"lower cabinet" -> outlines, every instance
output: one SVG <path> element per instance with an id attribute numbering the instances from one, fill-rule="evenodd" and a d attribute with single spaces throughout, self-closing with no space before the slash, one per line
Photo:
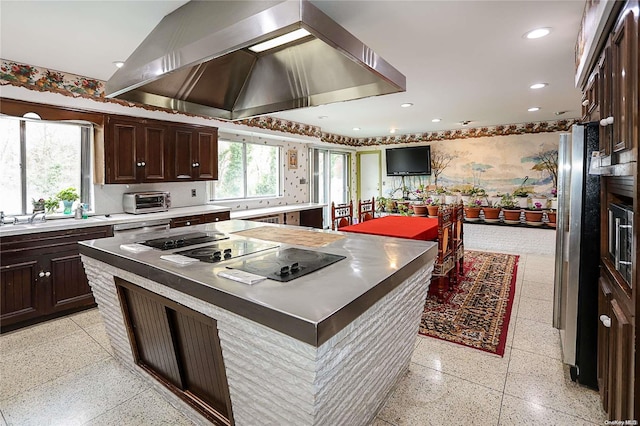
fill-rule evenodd
<path id="1" fill-rule="evenodd" d="M 179 304 L 119 278 L 115 278 L 119 296 L 125 311 L 125 319 L 136 363 L 165 386 L 201 413 L 215 424 L 228 425 L 233 423 L 230 397 L 218 334 L 216 321 Z"/>
<path id="2" fill-rule="evenodd" d="M 105 226 L 4 237 L 0 243 L 0 324 L 2 331 L 6 331 L 95 305 L 94 299 L 80 258 L 77 245 L 77 241 L 107 237 L 112 235 L 111 226 Z"/>
<path id="3" fill-rule="evenodd" d="M 299 222 L 300 226 L 306 226 L 321 229 L 323 228 L 323 208 L 316 208 L 318 209 L 300 210 L 300 220 Z"/>
<path id="4" fill-rule="evenodd" d="M 603 408 L 608 414 L 609 420 L 626 420 L 634 418 L 633 359 L 634 350 L 633 345 L 633 331 L 630 317 L 623 307 L 623 302 L 619 300 L 612 283 L 604 273 L 599 279 L 599 311 L 600 321 L 598 333 L 598 382 Z"/>
<path id="5" fill-rule="evenodd" d="M 200 214 L 181 217 L 171 219 L 170 224 L 170 228 L 184 227 L 189 226 L 208 223 L 216 222 L 230 219 L 230 213 L 228 212 L 212 213 Z"/>

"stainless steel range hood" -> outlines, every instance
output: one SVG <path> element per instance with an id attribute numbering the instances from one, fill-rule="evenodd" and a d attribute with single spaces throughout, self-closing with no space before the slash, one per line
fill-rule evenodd
<path id="1" fill-rule="evenodd" d="M 107 96 L 185 112 L 233 120 L 282 111 L 405 91 L 407 78 L 307 0 L 288 0 L 283 1 L 191 1 L 165 17 L 106 84 Z M 291 43 L 256 54 L 249 47 L 301 28 L 307 30 L 310 35 Z"/>

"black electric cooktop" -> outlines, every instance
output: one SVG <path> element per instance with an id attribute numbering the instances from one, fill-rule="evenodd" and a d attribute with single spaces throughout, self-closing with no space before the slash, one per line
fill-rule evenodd
<path id="1" fill-rule="evenodd" d="M 345 256 L 337 255 L 315 251 L 293 248 L 286 249 L 240 261 L 227 265 L 227 268 L 236 269 L 255 274 L 274 280 L 284 282 L 290 281 L 330 265 L 346 258 Z"/>
<path id="2" fill-rule="evenodd" d="M 214 244 L 182 251 L 175 253 L 185 256 L 197 259 L 204 262 L 213 263 L 269 249 L 278 247 L 278 245 L 267 243 L 239 240 L 226 240 L 219 241 Z"/>
<path id="3" fill-rule="evenodd" d="M 141 242 L 139 243 L 141 244 L 162 250 L 167 250 L 215 241 L 228 239 L 229 237 L 224 234 L 212 232 L 206 233 L 199 232 L 195 233 L 183 234 L 175 235 L 170 237 L 154 239 Z"/>

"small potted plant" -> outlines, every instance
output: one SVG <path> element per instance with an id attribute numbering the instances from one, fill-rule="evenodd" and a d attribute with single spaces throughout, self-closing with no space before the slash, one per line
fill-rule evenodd
<path id="1" fill-rule="evenodd" d="M 56 198 L 62 201 L 64 206 L 64 214 L 71 214 L 72 210 L 73 202 L 79 199 L 79 195 L 74 187 L 70 187 L 62 190 L 56 194 Z"/>
<path id="2" fill-rule="evenodd" d="M 556 227 L 556 216 L 557 214 L 555 210 L 551 210 L 546 213 L 547 215 L 548 222 L 547 225 L 554 228 Z"/>
<path id="3" fill-rule="evenodd" d="M 528 206 L 528 196 L 532 191 L 533 190 L 529 187 L 525 187 L 521 185 L 521 186 L 516 189 L 513 193 L 513 197 L 515 197 L 519 207 L 523 208 L 527 208 Z"/>
<path id="4" fill-rule="evenodd" d="M 45 210 L 45 200 L 44 198 L 40 198 L 36 200 L 32 198 L 33 213 L 34 212 L 44 212 Z"/>
<path id="5" fill-rule="evenodd" d="M 502 208 L 504 217 L 504 222 L 508 224 L 520 224 L 521 209 L 518 203 L 512 194 L 504 194 L 501 198 L 500 204 Z"/>
<path id="6" fill-rule="evenodd" d="M 543 206 L 541 202 L 535 202 L 529 209 L 524 210 L 525 216 L 525 220 L 528 225 L 538 226 L 542 225 L 542 219 L 544 211 L 543 210 Z"/>
<path id="7" fill-rule="evenodd" d="M 388 198 L 380 196 L 382 197 L 378 197 L 375 201 L 376 201 L 377 210 L 380 212 L 384 212 L 385 210 L 386 205 L 387 201 L 387 199 Z"/>
<path id="8" fill-rule="evenodd" d="M 429 217 L 437 217 L 438 215 L 438 211 L 440 207 L 440 200 L 437 198 L 435 198 L 430 197 L 425 200 L 426 208 Z"/>
<path id="9" fill-rule="evenodd" d="M 474 196 L 473 195 L 463 207 L 464 210 L 465 220 L 472 221 L 478 221 L 479 219 L 482 202 L 481 200 Z"/>
<path id="10" fill-rule="evenodd" d="M 482 208 L 484 216 L 484 220 L 487 222 L 498 222 L 501 209 L 500 204 L 499 206 L 499 201 L 485 197 L 486 203 L 487 205 Z"/>
<path id="11" fill-rule="evenodd" d="M 57 198 L 53 197 L 49 197 L 45 202 L 45 209 L 47 213 L 53 213 L 59 206 L 59 202 L 60 202 Z"/>

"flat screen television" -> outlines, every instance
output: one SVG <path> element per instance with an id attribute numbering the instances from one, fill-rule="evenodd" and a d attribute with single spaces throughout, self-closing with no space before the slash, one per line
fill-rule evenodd
<path id="1" fill-rule="evenodd" d="M 386 149 L 386 160 L 387 176 L 431 175 L 431 167 L 430 146 L 425 146 L 408 147 L 396 148 L 392 148 Z"/>

